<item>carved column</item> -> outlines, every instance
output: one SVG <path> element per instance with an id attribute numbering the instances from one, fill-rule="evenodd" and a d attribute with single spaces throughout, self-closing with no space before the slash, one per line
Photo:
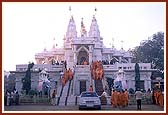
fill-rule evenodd
<path id="1" fill-rule="evenodd" d="M 92 46 L 90 44 L 89 49 L 89 64 L 91 64 L 93 59 L 92 58 Z"/>
<path id="2" fill-rule="evenodd" d="M 74 65 L 78 64 L 77 63 L 77 55 L 76 46 L 74 44 Z"/>
<path id="3" fill-rule="evenodd" d="M 108 53 L 108 60 L 110 64 L 110 55 Z"/>

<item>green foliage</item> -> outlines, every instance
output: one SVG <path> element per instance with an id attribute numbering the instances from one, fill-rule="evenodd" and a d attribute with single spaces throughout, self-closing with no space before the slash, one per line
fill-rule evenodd
<path id="1" fill-rule="evenodd" d="M 137 62 L 148 63 L 152 63 L 152 67 L 153 69 L 157 69 L 159 71 L 157 72 L 163 73 L 164 67 L 164 34 L 163 32 L 159 32 L 155 34 L 152 34 L 154 35 L 150 38 L 148 38 L 148 40 L 143 41 L 140 46 L 138 46 L 132 51 L 134 60 L 133 58 L 132 62 L 136 63 Z"/>

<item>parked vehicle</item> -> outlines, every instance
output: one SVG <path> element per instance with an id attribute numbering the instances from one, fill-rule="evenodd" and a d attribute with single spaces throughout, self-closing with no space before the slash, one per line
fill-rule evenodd
<path id="1" fill-rule="evenodd" d="M 90 108 L 99 109 L 100 111 L 101 107 L 101 102 L 99 97 L 96 92 L 85 91 L 87 92 L 82 92 L 79 98 L 79 110 L 84 109 Z"/>

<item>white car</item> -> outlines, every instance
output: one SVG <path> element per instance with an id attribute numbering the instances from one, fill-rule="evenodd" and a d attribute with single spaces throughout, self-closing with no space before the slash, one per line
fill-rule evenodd
<path id="1" fill-rule="evenodd" d="M 101 102 L 99 97 L 96 92 L 95 92 L 85 91 L 87 92 L 82 92 L 79 98 L 79 110 L 83 109 L 92 108 L 93 108 L 101 110 Z"/>

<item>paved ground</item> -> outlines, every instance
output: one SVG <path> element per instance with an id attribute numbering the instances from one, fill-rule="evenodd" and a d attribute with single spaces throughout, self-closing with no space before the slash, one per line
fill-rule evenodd
<path id="1" fill-rule="evenodd" d="M 78 108 L 78 106 L 60 106 L 44 105 L 19 105 L 17 106 L 5 106 L 4 109 L 5 112 L 10 111 L 66 111 L 64 110 L 69 111 L 79 111 Z M 114 108 L 110 105 L 102 105 L 102 110 L 95 110 L 98 111 L 137 111 L 136 109 L 136 105 L 129 105 L 128 107 L 122 108 Z M 142 105 L 142 110 L 140 111 L 164 111 L 164 108 L 159 107 L 161 106 L 155 105 Z M 88 111 L 86 110 L 81 110 L 84 111 Z"/>

